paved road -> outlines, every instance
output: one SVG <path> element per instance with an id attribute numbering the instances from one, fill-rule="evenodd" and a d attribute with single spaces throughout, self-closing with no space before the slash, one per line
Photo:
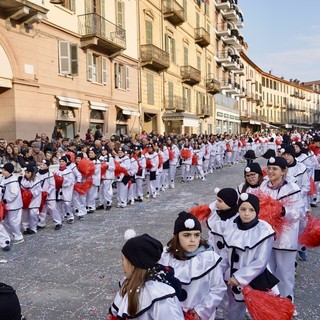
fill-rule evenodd
<path id="1" fill-rule="evenodd" d="M 126 229 L 134 228 L 138 235 L 147 232 L 156 237 L 164 244 L 169 240 L 173 231 L 173 222 L 180 211 L 189 209 L 195 203 L 204 204 L 213 201 L 215 196 L 213 191 L 215 187 L 233 187 L 242 182 L 244 164 L 236 164 L 235 166 L 221 170 L 209 175 L 206 181 L 195 180 L 186 184 L 176 183 L 176 189 L 164 191 L 158 198 L 147 200 L 141 203 L 122 209 L 113 208 L 107 212 L 100 211 L 90 215 L 82 222 L 77 221 L 72 225 L 64 225 L 61 231 L 54 231 L 51 223 L 36 235 L 26 237 L 25 243 L 14 246 L 10 252 L 0 252 L 0 259 L 6 259 L 7 263 L 0 264 L 1 274 L 1 281 L 9 284 L 16 288 L 24 314 L 28 320 L 103 320 L 116 291 L 118 280 L 123 276 L 120 258 L 120 251 L 124 242 L 123 235 Z M 296 288 L 296 303 L 299 314 L 296 320 L 320 320 L 320 300 L 319 296 L 320 278 L 319 249 L 315 249 L 308 252 L 308 261 L 299 263 Z M 319 210 L 315 210 L 315 214 L 319 214 Z"/>

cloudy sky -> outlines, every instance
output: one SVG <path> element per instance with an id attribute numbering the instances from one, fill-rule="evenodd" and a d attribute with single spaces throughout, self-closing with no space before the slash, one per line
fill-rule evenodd
<path id="1" fill-rule="evenodd" d="M 286 80 L 293 79 L 304 81 L 320 80 L 320 0 L 238 0 L 238 4 L 243 12 L 244 18 L 244 27 L 241 32 L 249 46 L 248 53 L 249 58 L 265 72 L 272 70 L 272 74 L 279 77 L 283 76 Z"/>

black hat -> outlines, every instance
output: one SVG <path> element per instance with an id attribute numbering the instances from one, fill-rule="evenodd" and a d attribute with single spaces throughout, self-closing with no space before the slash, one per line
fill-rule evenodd
<path id="1" fill-rule="evenodd" d="M 287 165 L 287 161 L 282 157 L 272 157 L 268 160 L 267 165 L 267 166 L 271 165 L 272 166 L 278 166 L 283 169 L 286 169 L 288 164 Z"/>
<path id="2" fill-rule="evenodd" d="M 193 215 L 187 212 L 183 211 L 179 213 L 178 217 L 175 222 L 174 229 L 174 234 L 178 234 L 179 232 L 186 231 L 192 231 L 196 230 L 201 232 L 202 230 L 201 225 L 198 219 Z"/>
<path id="3" fill-rule="evenodd" d="M 260 207 L 260 202 L 258 197 L 252 194 L 246 193 L 242 193 L 239 198 L 239 202 L 238 204 L 239 208 L 240 206 L 243 202 L 249 202 L 255 210 L 255 211 L 258 216 Z"/>
<path id="4" fill-rule="evenodd" d="M 263 158 L 268 159 L 272 157 L 275 157 L 276 155 L 275 151 L 272 149 L 268 149 L 262 156 Z"/>
<path id="5" fill-rule="evenodd" d="M 285 148 L 281 149 L 281 153 L 284 154 L 289 154 L 293 156 L 291 157 L 295 157 L 295 150 L 293 146 L 291 145 L 287 145 Z"/>
<path id="6" fill-rule="evenodd" d="M 244 172 L 245 174 L 251 172 L 257 173 L 261 176 L 263 175 L 261 167 L 259 163 L 250 163 L 245 167 Z"/>
<path id="7" fill-rule="evenodd" d="M 82 159 L 83 159 L 84 156 L 82 152 L 77 152 L 76 155 L 76 157 L 78 157 Z"/>
<path id="8" fill-rule="evenodd" d="M 3 165 L 3 169 L 10 173 L 10 174 L 14 172 L 14 167 L 12 163 L 6 163 Z"/>
<path id="9" fill-rule="evenodd" d="M 68 163 L 68 157 L 67 159 L 66 155 L 63 156 L 58 159 L 64 161 L 67 163 Z"/>
<path id="10" fill-rule="evenodd" d="M 133 148 L 135 150 L 141 150 L 141 146 L 139 145 L 134 145 Z"/>
<path id="11" fill-rule="evenodd" d="M 217 197 L 218 197 L 224 201 L 230 208 L 235 206 L 237 203 L 238 199 L 238 195 L 235 189 L 231 188 L 224 188 L 219 190 L 217 187 L 215 190 L 216 194 L 217 192 Z"/>
<path id="12" fill-rule="evenodd" d="M 42 163 L 47 165 L 49 168 L 50 164 L 50 161 L 45 159 L 44 160 L 43 158 Z"/>
<path id="13" fill-rule="evenodd" d="M 65 157 L 69 160 L 67 161 L 68 163 L 71 162 L 71 158 L 70 154 L 65 154 Z"/>
<path id="14" fill-rule="evenodd" d="M 28 164 L 25 171 L 28 172 L 34 173 L 35 171 L 35 170 L 34 166 L 29 164 L 29 166 Z"/>
<path id="15" fill-rule="evenodd" d="M 123 247 L 122 250 L 123 255 L 128 259 L 133 266 L 139 268 L 144 269 L 148 269 L 153 267 L 160 259 L 162 254 L 163 248 L 162 244 L 156 239 L 147 234 L 142 234 L 144 235 L 134 237 L 128 240 Z"/>
<path id="16" fill-rule="evenodd" d="M 301 151 L 303 148 L 303 142 L 293 142 L 293 145 L 295 145 L 299 147 Z"/>
<path id="17" fill-rule="evenodd" d="M 320 142 L 320 137 L 318 135 L 314 135 L 312 138 L 314 142 Z"/>

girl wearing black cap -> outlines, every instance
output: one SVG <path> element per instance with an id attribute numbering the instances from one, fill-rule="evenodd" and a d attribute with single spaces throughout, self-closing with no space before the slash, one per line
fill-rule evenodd
<path id="1" fill-rule="evenodd" d="M 180 294 L 181 286 L 180 282 L 174 277 L 174 272 L 172 268 L 162 266 L 158 264 L 163 249 L 162 245 L 159 241 L 147 234 L 142 234 L 144 235 L 131 237 L 125 244 L 122 249 L 122 262 L 125 278 L 121 281 L 119 290 L 109 310 L 109 314 L 118 319 L 132 319 L 147 320 L 151 319 L 162 320 L 184 320 L 183 313 L 176 294 Z"/>
<path id="2" fill-rule="evenodd" d="M 294 298 L 295 268 L 295 262 L 298 246 L 299 222 L 304 213 L 304 205 L 299 186 L 286 177 L 287 171 L 287 163 L 285 159 L 281 157 L 277 157 L 268 159 L 267 168 L 267 177 L 262 183 L 260 187 L 261 191 L 265 192 L 274 199 L 283 201 L 283 213 L 288 225 L 277 238 L 274 243 L 270 261 L 270 266 L 271 270 L 280 281 L 278 286 L 279 286 L 280 295 L 283 297 L 288 297 L 292 302 Z"/>
<path id="3" fill-rule="evenodd" d="M 251 162 L 253 163 L 250 163 L 245 167 L 244 172 L 245 182 L 242 183 L 238 186 L 237 191 L 239 195 L 242 193 L 246 192 L 251 194 L 253 190 L 259 187 L 263 180 L 263 175 L 262 170 L 259 164 L 257 163 Z"/>
<path id="4" fill-rule="evenodd" d="M 25 171 L 25 174 L 20 183 L 21 185 L 21 193 L 27 192 L 31 192 L 31 201 L 26 208 L 24 202 L 22 217 L 22 226 L 24 230 L 22 234 L 33 234 L 37 233 L 37 228 L 39 209 L 41 202 L 41 195 L 42 191 L 41 182 L 35 172 L 34 166 L 28 165 Z"/>
<path id="5" fill-rule="evenodd" d="M 225 320 L 243 320 L 246 312 L 246 308 L 241 290 L 244 286 L 248 285 L 255 289 L 263 291 L 271 290 L 277 283 L 278 279 L 273 276 L 267 268 L 273 245 L 275 232 L 267 222 L 258 219 L 259 209 L 259 198 L 252 194 L 244 193 L 240 195 L 238 211 L 239 215 L 234 219 L 230 219 L 223 235 L 224 243 L 221 251 L 221 255 L 223 259 L 222 263 L 225 271 L 224 277 L 228 285 L 228 291 L 229 301 Z"/>
<path id="6" fill-rule="evenodd" d="M 223 275 L 221 267 L 221 259 L 219 255 L 214 252 L 211 246 L 201 238 L 202 229 L 199 220 L 191 214 L 183 211 L 179 215 L 175 222 L 173 236 L 165 249 L 159 262 L 165 265 L 168 265 L 174 268 L 176 277 L 182 282 L 182 290 L 179 299 L 184 312 L 193 316 L 193 319 L 214 319 L 216 309 L 219 305 L 226 291 L 226 286 L 223 280 Z"/>
<path id="7" fill-rule="evenodd" d="M 12 239 L 11 243 L 18 244 L 24 242 L 23 236 L 21 232 L 20 227 L 22 212 L 22 199 L 18 177 L 15 175 L 13 175 L 14 170 L 14 166 L 10 163 L 5 163 L 2 169 L 2 174 L 4 178 L 2 179 L 0 187 L 1 191 L 1 201 L 5 204 L 7 212 L 4 219 L 2 223 L 5 229 L 11 238 Z"/>

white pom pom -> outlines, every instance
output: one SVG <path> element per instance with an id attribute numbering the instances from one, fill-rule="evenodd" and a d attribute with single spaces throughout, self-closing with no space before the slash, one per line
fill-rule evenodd
<path id="1" fill-rule="evenodd" d="M 221 189 L 217 187 L 214 189 L 214 193 L 217 194 L 220 190 Z"/>
<path id="2" fill-rule="evenodd" d="M 280 151 L 281 153 L 285 153 L 285 149 L 283 148 L 281 148 Z"/>
<path id="3" fill-rule="evenodd" d="M 193 229 L 195 227 L 195 223 L 193 219 L 187 219 L 184 223 L 185 227 L 189 229 Z"/>
<path id="4" fill-rule="evenodd" d="M 272 157 L 269 159 L 269 163 L 275 163 L 275 161 L 276 161 L 274 157 Z"/>
<path id="5" fill-rule="evenodd" d="M 127 229 L 124 234 L 124 238 L 126 242 L 127 241 L 130 239 L 135 237 L 136 235 L 136 233 L 134 229 Z"/>
<path id="6" fill-rule="evenodd" d="M 247 173 L 251 171 L 250 167 L 246 167 L 245 169 L 245 173 L 246 171 Z"/>
<path id="7" fill-rule="evenodd" d="M 249 196 L 247 193 L 243 193 L 240 195 L 240 199 L 243 201 L 244 201 L 248 200 Z"/>

